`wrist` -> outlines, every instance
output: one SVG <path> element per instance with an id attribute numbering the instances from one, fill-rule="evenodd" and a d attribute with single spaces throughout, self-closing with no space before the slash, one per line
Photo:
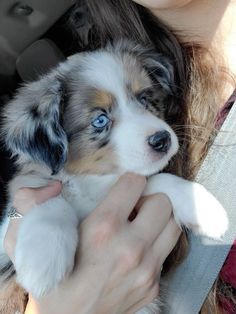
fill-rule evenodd
<path id="1" fill-rule="evenodd" d="M 39 300 L 37 300 L 30 296 L 25 313 L 26 314 L 49 314 L 53 313 L 62 314 L 73 314 L 77 313 L 84 314 L 95 314 L 96 309 L 99 296 L 102 290 L 102 286 L 96 278 L 92 274 L 92 270 L 86 269 L 88 270 L 81 270 L 74 273 L 67 279 L 62 282 L 59 287 L 55 288 L 50 294 L 44 297 Z"/>

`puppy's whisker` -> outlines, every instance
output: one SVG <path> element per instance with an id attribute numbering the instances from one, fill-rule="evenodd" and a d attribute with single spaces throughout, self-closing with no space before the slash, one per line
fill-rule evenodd
<path id="1" fill-rule="evenodd" d="M 204 127 L 197 125 L 172 125 L 172 128 L 176 130 L 176 129 L 180 128 L 185 129 L 201 129 L 205 130 L 205 127 Z"/>
<path id="2" fill-rule="evenodd" d="M 181 87 L 174 84 L 168 84 L 169 86 L 174 88 L 179 91 L 183 91 L 183 87 L 182 89 Z M 151 85 L 156 86 L 161 86 L 161 84 L 159 83 L 154 83 Z"/>

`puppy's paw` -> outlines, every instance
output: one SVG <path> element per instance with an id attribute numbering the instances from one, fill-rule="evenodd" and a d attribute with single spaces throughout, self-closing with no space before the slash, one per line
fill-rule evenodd
<path id="1" fill-rule="evenodd" d="M 220 239 L 224 235 L 228 228 L 228 219 L 226 211 L 216 198 L 201 185 L 194 182 L 194 200 L 195 198 L 194 207 L 194 212 L 196 216 L 196 223 L 189 226 L 195 233 L 207 236 L 216 239 Z"/>
<path id="2" fill-rule="evenodd" d="M 15 267 L 17 275 L 17 281 L 30 293 L 35 297 L 38 298 L 46 294 L 60 282 L 66 275 L 72 271 L 74 264 L 74 257 L 78 241 L 77 224 L 78 220 L 74 212 L 62 198 L 55 198 L 32 210 L 29 214 L 24 217 L 20 229 L 15 251 Z"/>

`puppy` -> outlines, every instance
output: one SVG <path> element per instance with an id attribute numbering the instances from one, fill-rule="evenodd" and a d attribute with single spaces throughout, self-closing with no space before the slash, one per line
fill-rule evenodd
<path id="1" fill-rule="evenodd" d="M 137 173 L 149 177 L 145 195 L 161 192 L 167 194 L 173 205 L 174 217 L 179 225 L 192 229 L 195 233 L 215 238 L 221 237 L 227 229 L 228 221 L 225 211 L 219 203 L 203 186 L 166 173 L 157 174 L 165 167 L 178 150 L 178 138 L 166 121 L 167 114 L 174 105 L 176 95 L 174 71 L 168 59 L 150 49 L 145 49 L 131 43 L 118 42 L 98 51 L 76 54 L 37 81 L 26 85 L 20 89 L 16 96 L 6 107 L 4 111 L 3 136 L 8 148 L 16 158 L 19 170 L 14 179 L 10 182 L 9 189 L 10 200 L 5 212 L 0 231 L 0 272 L 3 281 L 9 279 L 16 271 L 16 279 L 29 293 L 38 298 L 46 294 L 60 282 L 73 269 L 75 252 L 79 240 L 77 229 L 79 223 L 100 203 L 116 180 L 126 171 Z M 15 261 L 14 268 L 4 250 L 3 241 L 9 221 L 6 213 L 11 207 L 11 199 L 17 189 L 24 186 L 37 187 L 45 185 L 52 179 L 62 180 L 63 186 L 61 195 L 35 207 L 22 221 L 15 250 Z M 158 307 L 156 302 L 138 312 L 141 313 L 158 313 Z"/>

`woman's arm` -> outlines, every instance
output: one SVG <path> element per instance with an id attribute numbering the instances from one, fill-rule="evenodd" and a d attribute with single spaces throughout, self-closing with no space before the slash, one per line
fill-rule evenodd
<path id="1" fill-rule="evenodd" d="M 145 179 L 139 176 L 127 174 L 117 182 L 103 202 L 83 221 L 80 227 L 80 241 L 76 258 L 76 266 L 73 273 L 48 295 L 37 301 L 30 298 L 25 314 L 44 314 L 55 313 L 59 314 L 90 313 L 98 314 L 109 313 L 133 313 L 153 300 L 158 294 L 159 287 L 157 279 L 164 261 L 176 243 L 180 232 L 172 217 L 172 209 L 168 198 L 162 194 L 153 195 L 138 202 L 145 186 Z M 7 234 L 6 241 L 8 252 L 12 253 L 15 242 L 8 239 L 16 237 L 13 229 Z M 131 223 L 128 218 L 135 206 L 138 210 L 138 215 Z M 21 194 L 23 199 L 28 190 L 24 190 Z M 31 200 L 36 196 L 32 193 Z"/>

